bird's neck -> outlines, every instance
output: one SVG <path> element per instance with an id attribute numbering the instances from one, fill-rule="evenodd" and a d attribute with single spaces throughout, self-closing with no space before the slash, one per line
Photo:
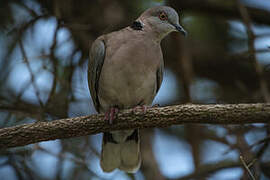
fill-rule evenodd
<path id="1" fill-rule="evenodd" d="M 142 25 L 143 29 L 142 27 L 142 31 L 144 31 L 144 33 L 154 41 L 158 43 L 162 42 L 160 41 L 168 34 L 164 34 L 158 31 L 154 28 L 153 28 L 152 24 L 151 24 L 146 20 L 142 19 L 138 19 L 138 20 Z"/>
<path id="2" fill-rule="evenodd" d="M 143 27 L 143 23 L 137 20 L 133 22 L 130 26 L 133 30 L 138 31 L 142 31 L 144 26 Z"/>

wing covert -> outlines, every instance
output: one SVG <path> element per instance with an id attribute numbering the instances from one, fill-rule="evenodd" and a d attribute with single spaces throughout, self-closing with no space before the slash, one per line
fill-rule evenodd
<path id="1" fill-rule="evenodd" d="M 157 94 L 161 86 L 163 79 L 164 64 L 162 60 L 162 62 L 160 66 L 157 71 L 157 76 L 156 74 L 157 78 L 157 87 L 156 92 Z"/>
<path id="2" fill-rule="evenodd" d="M 100 110 L 100 105 L 98 97 L 99 79 L 102 68 L 105 58 L 105 52 L 106 50 L 104 41 L 102 39 L 98 38 L 93 43 L 91 47 L 89 55 L 88 72 L 88 84 L 91 96 L 94 103 L 94 105 L 98 113 Z"/>

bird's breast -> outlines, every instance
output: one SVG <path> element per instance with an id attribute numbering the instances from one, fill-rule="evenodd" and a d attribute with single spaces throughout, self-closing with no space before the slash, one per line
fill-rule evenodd
<path id="1" fill-rule="evenodd" d="M 152 102 L 156 93 L 156 87 L 157 79 L 156 74 L 159 67 L 162 59 L 162 55 L 159 49 L 154 47 L 150 48 L 143 43 L 139 44 L 135 44 L 127 46 L 127 44 L 124 44 L 117 49 L 116 48 L 113 52 L 110 48 L 106 53 L 106 58 L 104 62 L 100 77 L 99 84 L 99 98 L 101 106 L 106 110 L 112 106 L 118 106 L 121 108 L 130 108 L 140 104 L 150 105 Z"/>

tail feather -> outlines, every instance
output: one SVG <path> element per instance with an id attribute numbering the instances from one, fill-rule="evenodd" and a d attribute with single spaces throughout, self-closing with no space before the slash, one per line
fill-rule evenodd
<path id="1" fill-rule="evenodd" d="M 123 135 L 125 134 L 122 132 L 104 133 L 103 138 L 102 152 L 101 159 L 101 166 L 104 172 L 110 172 L 117 168 L 119 168 L 119 169 L 127 172 L 132 173 L 136 172 L 140 167 L 141 161 L 140 150 L 140 146 L 139 131 L 137 130 L 132 131 L 126 135 L 125 139 L 124 137 L 125 141 L 117 142 L 114 137 L 115 134 L 117 138 L 118 137 Z M 114 133 L 119 133 L 117 134 Z"/>
<path id="2" fill-rule="evenodd" d="M 121 146 L 114 140 L 111 133 L 107 132 L 103 134 L 102 150 L 101 155 L 100 165 L 104 172 L 110 172 L 119 167 L 121 163 L 120 154 L 120 150 Z"/>

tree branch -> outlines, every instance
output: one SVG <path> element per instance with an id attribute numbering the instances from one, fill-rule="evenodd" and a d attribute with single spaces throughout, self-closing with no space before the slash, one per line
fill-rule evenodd
<path id="1" fill-rule="evenodd" d="M 233 161 L 229 161 L 226 160 L 215 163 L 209 163 L 200 165 L 200 167 L 196 171 L 192 173 L 176 179 L 168 179 L 171 180 L 183 180 L 198 179 L 207 177 L 211 174 L 218 172 L 220 170 L 222 170 L 231 168 L 240 167 L 241 166 L 240 162 Z"/>
<path id="2" fill-rule="evenodd" d="M 139 128 L 165 127 L 173 125 L 178 125 L 186 123 L 218 124 L 234 124 L 257 123 L 270 123 L 270 104 L 237 104 L 215 105 L 199 105 L 190 104 L 186 105 L 179 105 L 156 108 L 150 108 L 146 114 L 137 113 L 135 114 L 130 110 L 124 110 L 120 112 L 114 124 L 110 126 L 104 119 L 104 115 L 102 114 L 63 119 L 47 122 L 39 122 L 0 129 L 0 149 L 19 146 L 22 146 L 43 141 L 67 138 L 83 136 L 109 131 L 121 130 Z"/>
<path id="3" fill-rule="evenodd" d="M 205 0 L 200 0 L 180 1 L 175 1 L 171 0 L 169 4 L 173 6 L 171 7 L 181 7 L 182 10 L 192 11 L 204 13 L 209 15 L 213 15 L 232 19 L 237 19 L 241 18 L 241 15 L 233 2 L 225 4 L 226 3 L 218 2 L 216 3 L 211 1 Z M 270 11 L 259 8 L 253 7 L 245 6 L 251 18 L 255 23 L 266 24 L 270 24 Z M 180 8 L 175 8 L 178 9 Z"/>

